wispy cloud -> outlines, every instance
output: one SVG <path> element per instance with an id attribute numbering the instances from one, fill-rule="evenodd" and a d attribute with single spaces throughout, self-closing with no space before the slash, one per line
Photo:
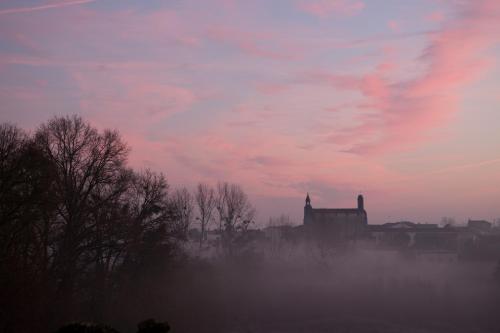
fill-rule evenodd
<path id="1" fill-rule="evenodd" d="M 136 167 L 147 167 L 166 172 L 172 184 L 190 184 L 199 180 L 214 182 L 221 179 L 240 183 L 250 195 L 278 198 L 296 198 L 299 217 L 304 193 L 310 191 L 318 205 L 351 205 L 358 191 L 366 192 L 371 216 L 385 216 L 396 206 L 411 213 L 414 207 L 406 207 L 408 195 L 425 197 L 437 204 L 443 200 L 435 185 L 454 193 L 477 191 L 477 197 L 470 200 L 479 207 L 487 207 L 486 193 L 500 194 L 489 185 L 500 181 L 499 162 L 490 155 L 500 147 L 494 120 L 495 108 L 500 101 L 498 87 L 500 19 L 500 4 L 498 0 L 423 1 L 412 4 L 411 13 L 388 2 L 373 0 L 293 0 L 280 7 L 274 1 L 191 0 L 141 2 L 140 9 L 129 1 L 113 1 L 112 6 L 101 7 L 99 0 L 54 0 L 0 1 L 0 81 L 1 119 L 32 129 L 53 114 L 79 113 L 99 128 L 118 128 L 132 148 L 131 163 Z M 430 140 L 448 134 L 450 138 L 431 145 Z M 463 205 L 463 197 L 446 195 Z M 274 201 L 269 201 L 270 211 L 275 210 Z"/>
<path id="2" fill-rule="evenodd" d="M 377 113 L 367 112 L 359 117 L 359 124 L 353 127 L 334 131 L 327 141 L 341 145 L 353 144 L 347 151 L 361 153 L 385 152 L 389 150 L 407 149 L 422 141 L 430 138 L 430 130 L 447 125 L 453 116 L 458 112 L 461 90 L 468 84 L 481 77 L 492 64 L 486 51 L 498 42 L 500 8 L 496 2 L 485 0 L 472 3 L 459 8 L 459 16 L 434 34 L 428 36 L 429 40 L 427 46 L 418 58 L 425 70 L 409 80 L 390 80 L 395 65 L 390 61 L 377 67 L 375 71 L 360 75 L 340 75 L 325 73 L 313 73 L 305 81 L 328 84 L 340 89 L 358 91 L 371 103 L 375 106 Z"/>
<path id="3" fill-rule="evenodd" d="M 365 4 L 361 1 L 341 0 L 319 0 L 315 1 L 303 1 L 298 4 L 298 8 L 304 12 L 317 17 L 322 18 L 326 18 L 334 15 L 351 16 L 356 14 L 361 11 L 365 8 Z"/>
<path id="4" fill-rule="evenodd" d="M 245 54 L 250 56 L 281 61 L 288 60 L 296 60 L 300 58 L 302 51 L 296 47 L 291 47 L 283 43 L 277 43 L 277 39 L 270 31 L 254 31 L 250 32 L 246 31 L 242 31 L 229 26 L 217 25 L 209 28 L 207 32 L 207 38 L 212 41 L 227 44 L 235 47 Z"/>
<path id="5" fill-rule="evenodd" d="M 467 169 L 478 168 L 479 168 L 490 165 L 500 163 L 500 158 L 493 158 L 495 159 L 491 159 L 477 162 L 458 165 L 451 166 L 443 169 L 433 171 L 423 175 L 427 176 L 435 174 L 447 174 L 451 172 L 458 171 L 462 171 Z"/>
<path id="6" fill-rule="evenodd" d="M 51 9 L 60 8 L 69 6 L 80 5 L 95 2 L 99 0 L 75 0 L 73 1 L 69 1 L 53 3 L 46 4 L 42 5 L 27 7 L 22 7 L 12 8 L 0 10 L 0 15 L 4 15 L 11 14 L 31 12 L 40 11 Z"/>

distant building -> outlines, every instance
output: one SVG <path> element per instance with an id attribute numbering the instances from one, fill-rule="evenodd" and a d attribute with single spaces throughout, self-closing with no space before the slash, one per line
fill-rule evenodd
<path id="1" fill-rule="evenodd" d="M 391 248 L 423 250 L 437 250 L 442 251 L 446 250 L 455 251 L 457 247 L 457 238 L 459 231 L 454 228 L 441 228 L 436 224 L 422 224 L 406 221 L 387 223 L 380 225 L 369 225 L 367 228 L 367 233 L 370 238 L 375 241 L 376 246 Z"/>
<path id="2" fill-rule="evenodd" d="M 422 224 L 403 221 L 404 222 L 388 223 L 380 225 L 367 225 L 367 232 L 368 238 L 374 241 L 376 248 L 393 249 L 414 254 L 416 259 L 424 261 L 447 262 L 454 262 L 458 260 L 492 260 L 497 258 L 500 251 L 500 229 L 493 228 L 490 222 L 482 220 L 469 220 L 466 226 L 456 226 L 448 225 L 441 227 L 435 224 Z"/>
<path id="3" fill-rule="evenodd" d="M 470 220 L 469 218 L 468 222 L 467 227 L 471 229 L 474 229 L 478 231 L 485 231 L 487 232 L 491 230 L 492 225 L 493 224 L 489 222 L 484 220 Z"/>
<path id="4" fill-rule="evenodd" d="M 304 215 L 304 226 L 310 230 L 317 231 L 339 239 L 354 239 L 358 238 L 365 232 L 367 224 L 367 213 L 364 207 L 364 199 L 362 195 L 359 195 L 357 201 L 357 208 L 313 208 L 311 204 L 311 200 L 308 193 L 305 200 Z"/>

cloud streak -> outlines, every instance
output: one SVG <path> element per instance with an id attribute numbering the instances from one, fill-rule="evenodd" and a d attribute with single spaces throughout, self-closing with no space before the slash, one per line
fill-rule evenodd
<path id="1" fill-rule="evenodd" d="M 0 10 L 0 15 L 4 15 L 22 13 L 41 11 L 52 9 L 61 8 L 70 6 L 81 5 L 98 1 L 99 0 L 75 0 L 71 1 L 52 3 L 42 5 L 27 7 L 20 7 Z"/>

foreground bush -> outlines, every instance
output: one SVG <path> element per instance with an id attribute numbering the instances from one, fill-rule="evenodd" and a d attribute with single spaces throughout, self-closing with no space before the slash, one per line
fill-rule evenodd
<path id="1" fill-rule="evenodd" d="M 118 331 L 108 326 L 99 324 L 82 322 L 80 323 L 72 323 L 64 326 L 59 329 L 56 333 L 119 333 Z"/>
<path id="2" fill-rule="evenodd" d="M 138 333 L 166 333 L 170 331 L 170 327 L 168 323 L 166 322 L 157 322 L 153 319 L 148 319 L 138 324 Z"/>
<path id="3" fill-rule="evenodd" d="M 59 329 L 54 333 L 119 333 L 118 331 L 106 325 L 98 324 L 94 323 L 81 322 L 77 323 L 72 323 L 64 326 Z M 166 322 L 157 322 L 153 319 L 149 319 L 139 323 L 137 333 L 166 333 L 170 331 L 170 325 Z"/>

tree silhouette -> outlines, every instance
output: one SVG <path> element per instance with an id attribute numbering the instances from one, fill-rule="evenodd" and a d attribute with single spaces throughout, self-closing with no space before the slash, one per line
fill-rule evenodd
<path id="1" fill-rule="evenodd" d="M 58 272 L 59 281 L 58 288 L 58 295 L 69 313 L 73 307 L 73 300 L 77 276 L 87 269 L 89 262 L 84 258 L 86 252 L 92 249 L 94 243 L 92 236 L 99 233 L 98 226 L 92 216 L 94 212 L 123 192 L 125 187 L 117 187 L 116 184 L 121 184 L 126 176 L 124 169 L 128 148 L 121 140 L 119 134 L 115 131 L 105 130 L 102 134 L 78 117 L 68 117 L 54 118 L 40 127 L 35 135 L 35 143 L 42 153 L 55 167 L 56 173 L 54 181 L 54 190 L 53 194 L 57 201 L 55 222 L 57 231 L 56 254 L 54 260 L 55 268 Z"/>
<path id="2" fill-rule="evenodd" d="M 230 256 L 234 255 L 238 241 L 248 228 L 253 221 L 255 214 L 255 209 L 250 203 L 247 196 L 243 190 L 239 185 L 224 182 L 218 184 L 217 188 L 216 205 L 219 221 L 219 229 L 221 236 L 222 246 L 226 254 Z"/>
<path id="3" fill-rule="evenodd" d="M 179 246 L 186 238 L 186 215 L 179 221 L 179 211 L 169 198 L 167 181 L 163 175 L 148 170 L 137 172 L 127 167 L 128 148 L 116 131 L 98 131 L 79 117 L 57 117 L 40 126 L 33 136 L 10 124 L 0 124 L 0 331 L 38 331 L 53 324 L 76 319 L 85 312 L 86 316 L 99 321 L 107 316 L 106 309 L 111 311 L 119 291 L 126 289 L 140 291 L 141 285 L 137 282 L 147 275 L 153 276 L 170 264 L 169 258 L 177 255 Z M 180 192 L 183 198 L 187 197 L 185 192 Z"/>
<path id="4" fill-rule="evenodd" d="M 216 206 L 216 200 L 215 193 L 214 189 L 207 184 L 199 183 L 196 188 L 195 199 L 199 215 L 198 221 L 200 221 L 201 233 L 199 241 L 199 248 L 201 251 L 203 243 L 207 237 L 207 229 L 209 224 L 212 220 Z"/>

